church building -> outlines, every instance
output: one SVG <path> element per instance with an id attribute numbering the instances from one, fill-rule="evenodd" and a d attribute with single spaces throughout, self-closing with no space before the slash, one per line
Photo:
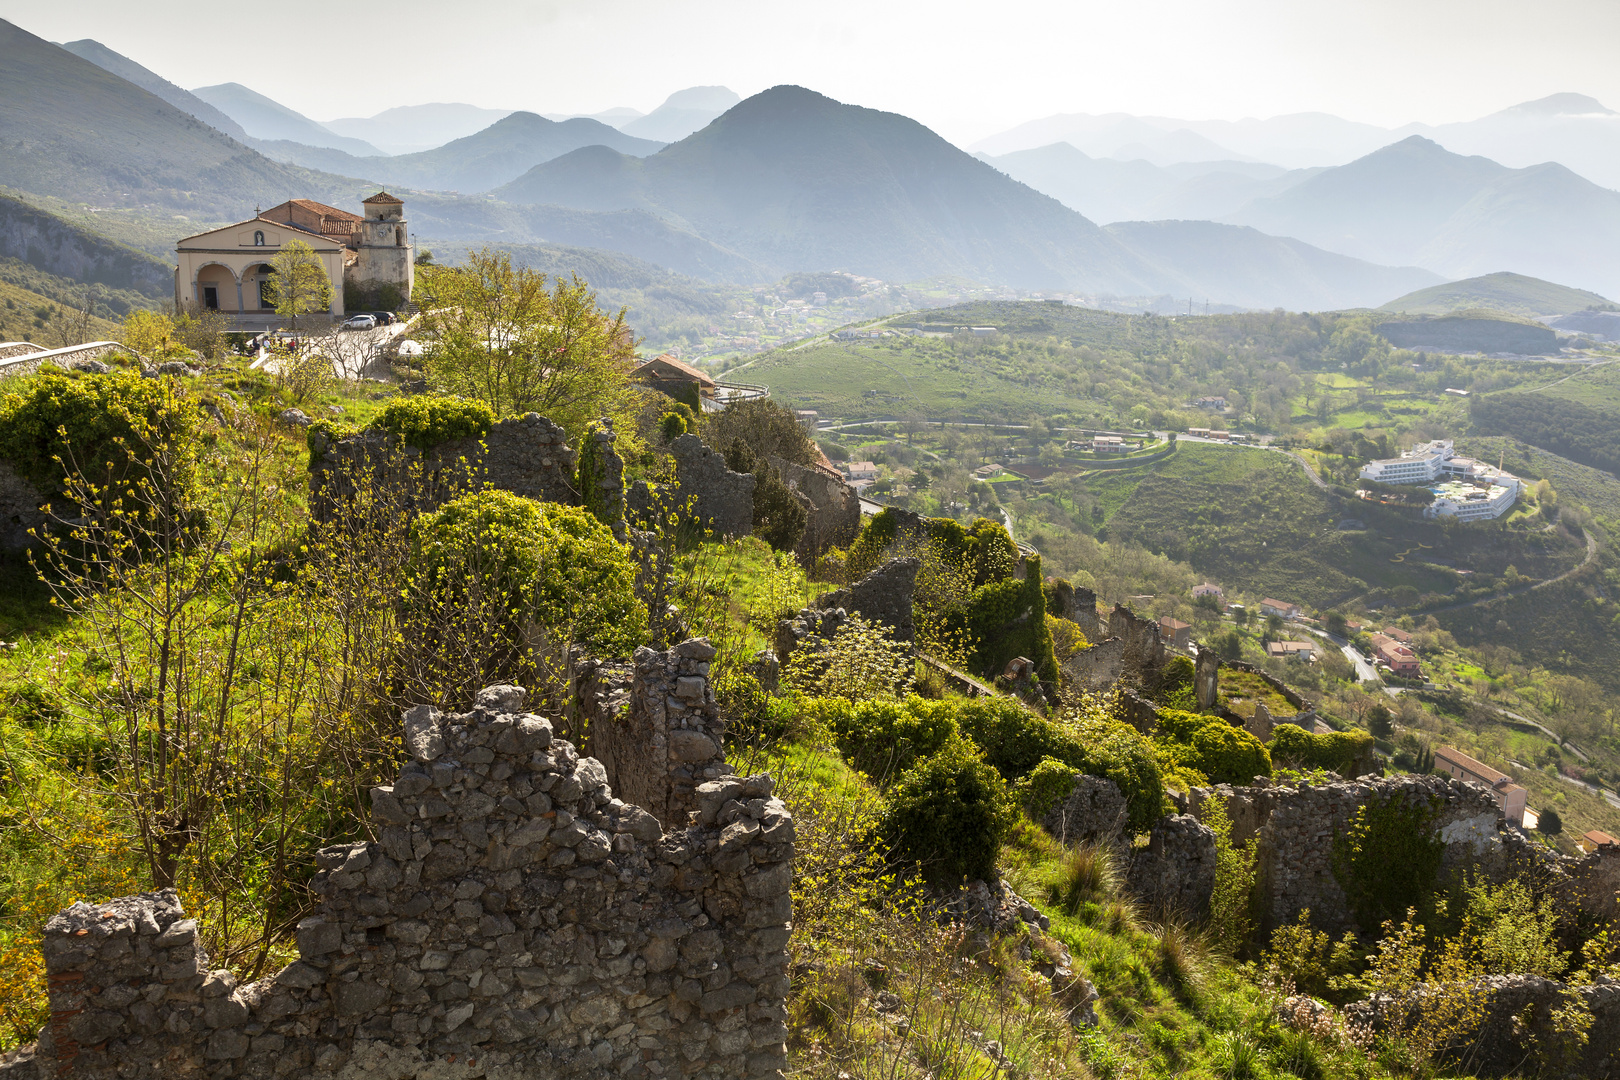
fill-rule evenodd
<path id="1" fill-rule="evenodd" d="M 363 200 L 364 216 L 306 199 L 295 199 L 258 213 L 254 218 L 178 241 L 174 297 L 178 305 L 231 313 L 239 329 L 263 329 L 277 321 L 266 286 L 272 274 L 271 260 L 295 239 L 309 246 L 324 265 L 332 285 L 331 317 L 344 316 L 344 282 L 359 285 L 374 293 L 383 286 L 393 286 L 402 302 L 410 299 L 414 284 L 414 253 L 400 199 L 383 191 Z"/>

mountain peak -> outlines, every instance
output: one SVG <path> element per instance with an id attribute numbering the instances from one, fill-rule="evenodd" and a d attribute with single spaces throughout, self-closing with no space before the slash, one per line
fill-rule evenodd
<path id="1" fill-rule="evenodd" d="M 1518 114 L 1548 117 L 1575 115 L 1619 115 L 1594 98 L 1583 94 L 1565 92 L 1510 107 L 1498 115 Z"/>
<path id="2" fill-rule="evenodd" d="M 698 86 L 681 90 L 669 95 L 662 107 L 720 112 L 728 109 L 742 100 L 738 94 L 724 86 Z"/>

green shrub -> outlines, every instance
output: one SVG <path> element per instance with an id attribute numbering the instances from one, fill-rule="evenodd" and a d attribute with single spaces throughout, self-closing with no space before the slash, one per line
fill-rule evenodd
<path id="1" fill-rule="evenodd" d="M 1031 820 L 1039 823 L 1056 806 L 1069 797 L 1073 790 L 1077 772 L 1076 768 L 1057 759 L 1048 757 L 1043 759 L 1036 767 L 1015 786 L 1018 800 Z"/>
<path id="2" fill-rule="evenodd" d="M 984 762 L 974 746 L 962 738 L 948 740 L 936 753 L 921 760 L 899 778 L 887 795 L 881 831 L 897 856 L 918 866 L 926 880 L 937 885 L 952 885 L 967 879 L 994 880 L 996 860 L 1002 843 L 1017 820 L 1017 807 L 999 772 Z"/>
<path id="3" fill-rule="evenodd" d="M 1297 725 L 1284 723 L 1276 726 L 1269 746 L 1272 759 L 1298 767 L 1327 769 L 1345 775 L 1370 748 L 1374 741 L 1371 734 L 1358 730 L 1321 734 L 1310 733 Z"/>
<path id="4" fill-rule="evenodd" d="M 660 436 L 667 442 L 671 442 L 687 432 L 688 427 L 686 417 L 680 412 L 671 411 L 663 414 L 659 423 Z"/>
<path id="5" fill-rule="evenodd" d="M 881 782 L 899 775 L 911 768 L 918 759 L 930 756 L 961 733 L 949 701 L 929 701 L 912 694 L 904 700 L 870 700 L 857 703 L 835 697 L 812 699 L 805 704 L 806 715 L 820 722 L 832 734 L 841 753 L 850 765 Z"/>
<path id="6" fill-rule="evenodd" d="M 1058 682 L 1059 672 L 1051 631 L 1046 620 L 1046 603 L 1039 556 L 1031 556 L 1027 561 L 1025 578 L 994 581 L 977 587 L 968 603 L 965 618 L 975 649 L 972 662 L 979 672 L 991 677 L 999 675 L 1009 661 L 1020 655 L 1035 662 L 1037 678 L 1054 685 Z M 1000 554 L 993 544 L 986 549 L 992 553 L 988 561 L 999 562 Z"/>
<path id="7" fill-rule="evenodd" d="M 1272 772 L 1272 761 L 1266 747 L 1250 733 L 1219 717 L 1171 709 L 1160 711 L 1158 747 L 1169 765 L 1198 771 L 1212 783 L 1247 784 L 1256 776 L 1269 776 Z"/>
<path id="8" fill-rule="evenodd" d="M 1075 764 L 1085 758 L 1085 748 L 1076 736 L 1059 724 L 1033 713 L 1016 699 L 1007 695 L 954 700 L 953 704 L 957 721 L 965 734 L 983 749 L 987 760 L 1010 782 L 1030 774 L 1046 757 Z"/>
<path id="9" fill-rule="evenodd" d="M 442 395 L 420 395 L 392 400 L 371 422 L 370 427 L 391 432 L 408 445 L 424 450 L 453 439 L 486 436 L 494 423 L 494 413 L 488 404 L 482 401 Z"/>
<path id="10" fill-rule="evenodd" d="M 552 503 L 540 503 L 502 491 L 488 490 L 454 500 L 433 513 L 420 516 L 413 525 L 411 590 L 419 596 L 432 596 L 439 606 L 475 595 L 503 615 L 505 626 L 490 628 L 491 637 L 518 649 L 532 626 L 582 645 L 598 656 L 625 657 L 647 638 L 648 614 L 634 592 L 635 566 L 626 548 L 616 542 L 608 529 L 583 509 Z"/>
<path id="11" fill-rule="evenodd" d="M 184 446 L 193 440 L 200 419 L 196 403 L 180 394 L 171 379 L 145 379 L 137 374 L 119 372 L 105 375 L 66 374 L 47 370 L 17 382 L 21 389 L 0 397 L 0 457 L 10 462 L 17 472 L 43 493 L 59 492 L 69 466 L 96 483 L 134 481 L 142 472 L 141 463 L 156 442 Z"/>
<path id="12" fill-rule="evenodd" d="M 1158 687 L 1154 693 L 1154 699 L 1161 705 L 1167 708 L 1195 711 L 1197 707 L 1194 683 L 1195 666 L 1192 660 L 1184 656 L 1175 656 L 1166 663 L 1161 673 Z"/>

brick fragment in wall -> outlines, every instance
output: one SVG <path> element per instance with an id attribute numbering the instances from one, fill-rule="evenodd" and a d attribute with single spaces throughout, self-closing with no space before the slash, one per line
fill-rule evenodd
<path id="1" fill-rule="evenodd" d="M 328 443 L 316 437 L 309 478 L 310 512 L 317 521 L 329 520 L 338 501 L 351 498 L 363 484 L 377 497 L 396 501 L 405 513 L 431 512 L 456 494 L 487 486 L 539 501 L 579 505 L 582 497 L 574 490 L 576 457 L 561 427 L 533 412 L 495 423 L 486 437 L 451 439 L 424 452 L 401 444 L 388 432 L 369 430 Z"/>
<path id="2" fill-rule="evenodd" d="M 296 928 L 297 962 L 248 986 L 212 968 L 174 892 L 168 891 L 67 908 L 48 922 L 42 942 L 53 1014 L 38 1043 L 0 1063 L 0 1076 L 158 1079 L 179 1076 L 381 1079 L 480 1076 L 498 1080 L 606 1080 L 610 1077 L 778 1077 L 785 1064 L 785 1003 L 795 825 L 769 776 L 737 777 L 718 755 L 709 765 L 679 763 L 643 745 L 654 766 L 638 771 L 629 741 L 616 743 L 622 770 L 682 790 L 662 803 L 683 818 L 667 826 L 609 785 L 607 765 L 557 737 L 549 718 L 524 713 L 522 690 L 504 685 L 485 690 L 467 714 L 416 713 L 416 741 L 436 753 L 411 755 L 392 782 L 370 793 L 377 840 L 322 848 L 312 882 L 320 908 Z M 702 731 L 720 745 L 706 673 L 713 647 L 699 640 L 635 656 L 624 715 L 661 715 L 674 731 Z"/>

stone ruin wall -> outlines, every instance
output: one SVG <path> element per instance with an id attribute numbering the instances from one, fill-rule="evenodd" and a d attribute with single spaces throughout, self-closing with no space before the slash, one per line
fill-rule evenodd
<path id="1" fill-rule="evenodd" d="M 834 547 L 846 547 L 856 539 L 862 526 L 859 495 L 839 474 L 826 468 L 800 465 L 775 456 L 768 456 L 767 461 L 781 472 L 784 481 L 806 511 L 806 526 L 795 553 L 803 566 L 812 567 L 822 554 Z"/>
<path id="2" fill-rule="evenodd" d="M 523 690 L 493 686 L 480 694 L 471 712 L 445 716 L 423 705 L 405 715 L 407 760 L 393 784 L 371 792 L 376 840 L 328 847 L 317 854 L 319 911 L 297 925 L 298 961 L 248 986 L 211 964 L 172 890 L 65 909 L 47 923 L 43 941 L 52 1016 L 37 1045 L 0 1060 L 4 1080 L 203 1077 L 368 1080 L 605 1080 L 609 1077 L 777 1078 L 785 1067 L 787 965 L 794 824 L 768 778 L 724 775 L 693 788 L 687 818 L 666 823 L 614 794 L 605 765 L 555 737 L 551 720 L 523 712 Z M 711 702 L 700 641 L 639 659 L 631 714 L 668 704 L 658 678 L 698 679 L 702 692 L 668 700 Z"/>
<path id="3" fill-rule="evenodd" d="M 317 520 L 329 520 L 335 503 L 355 496 L 358 477 L 364 477 L 380 497 L 399 499 L 409 512 L 430 512 L 460 493 L 487 485 L 538 501 L 578 505 L 582 500 L 574 488 L 576 456 L 560 426 L 534 413 L 497 422 L 483 438 L 467 437 L 445 441 L 425 451 L 400 443 L 391 433 L 371 429 L 327 443 L 316 433 L 309 478 L 311 516 Z"/>
<path id="4" fill-rule="evenodd" d="M 1221 798 L 1231 822 L 1234 843 L 1258 840 L 1257 888 L 1262 899 L 1262 930 L 1294 922 L 1300 909 L 1310 907 L 1314 926 L 1335 935 L 1352 928 L 1369 933 L 1377 928 L 1357 927 L 1332 868 L 1334 841 L 1347 833 L 1354 812 L 1364 805 L 1397 803 L 1433 807 L 1432 830 L 1445 845 L 1442 876 L 1473 868 L 1498 881 L 1528 870 L 1545 880 L 1576 917 L 1611 918 L 1616 914 L 1615 892 L 1620 889 L 1620 853 L 1607 848 L 1579 860 L 1563 856 L 1532 842 L 1505 823 L 1491 791 L 1484 786 L 1444 777 L 1401 775 L 1318 785 L 1201 788 L 1176 799 L 1189 814 L 1200 815 L 1209 799 Z"/>
<path id="5" fill-rule="evenodd" d="M 1103 690 L 1121 681 L 1137 685 L 1153 685 L 1165 663 L 1165 652 L 1156 620 L 1139 618 L 1123 605 L 1116 604 L 1107 622 L 1107 638 L 1097 641 L 1062 662 L 1060 666 L 1066 682 L 1086 690 Z"/>
<path id="6" fill-rule="evenodd" d="M 667 826 L 684 822 L 698 806 L 698 789 L 704 783 L 720 780 L 730 772 L 723 753 L 725 727 L 707 677 L 715 649 L 704 641 L 692 639 L 665 653 L 642 646 L 631 662 L 587 663 L 580 672 L 586 691 L 579 695 L 584 738 L 591 754 L 603 763 L 609 784 L 620 797 L 647 810 Z"/>

